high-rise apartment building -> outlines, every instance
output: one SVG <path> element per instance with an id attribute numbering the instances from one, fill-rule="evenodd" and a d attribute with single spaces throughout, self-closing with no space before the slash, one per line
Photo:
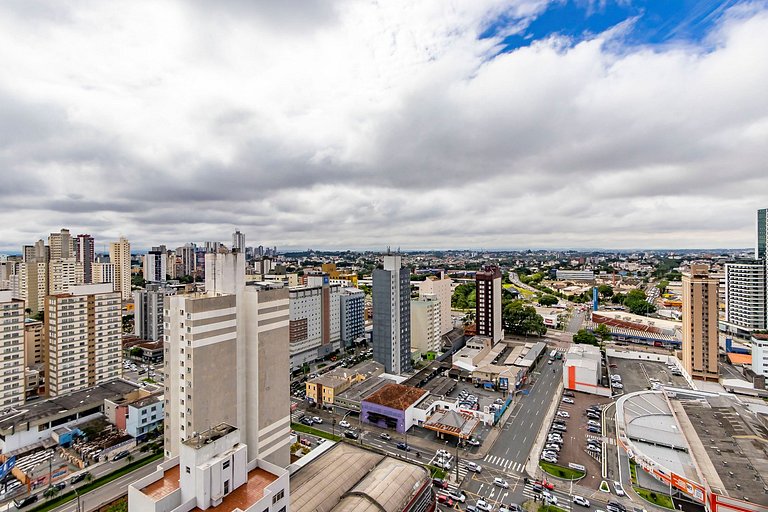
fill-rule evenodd
<path id="1" fill-rule="evenodd" d="M 49 236 L 49 260 L 65 259 L 74 257 L 72 238 L 69 229 L 61 229 L 59 233 L 51 233 Z"/>
<path id="2" fill-rule="evenodd" d="M 246 247 L 245 234 L 236 229 L 232 236 L 232 247 L 233 251 L 245 252 Z"/>
<path id="3" fill-rule="evenodd" d="M 134 306 L 134 334 L 141 339 L 156 341 L 163 340 L 164 328 L 164 321 L 163 314 L 165 297 L 176 294 L 174 290 L 157 283 L 148 283 L 145 290 L 137 290 L 133 292 Z"/>
<path id="4" fill-rule="evenodd" d="M 25 348 L 25 365 L 30 366 L 44 363 L 43 344 L 44 346 L 43 322 L 30 320 L 25 322 L 24 326 Z"/>
<path id="5" fill-rule="evenodd" d="M 248 447 L 248 459 L 263 459 L 284 468 L 290 463 L 290 440 L 289 351 L 288 335 L 289 303 L 288 289 L 263 285 L 245 285 L 244 253 L 218 253 L 206 254 L 206 292 L 166 297 L 165 326 L 165 448 L 167 457 L 178 455 L 180 443 L 218 423 L 228 421 L 241 431 Z"/>
<path id="6" fill-rule="evenodd" d="M 48 282 L 49 278 L 48 265 L 47 261 L 40 259 L 36 259 L 32 261 L 21 263 L 19 267 L 19 292 L 18 296 L 25 301 L 27 307 L 34 313 L 44 310 L 45 298 L 48 294 Z"/>
<path id="7" fill-rule="evenodd" d="M 725 313 L 726 330 L 730 333 L 746 337 L 753 331 L 766 329 L 768 325 L 768 318 L 766 298 L 766 266 L 764 261 L 751 260 L 734 262 L 725 264 Z"/>
<path id="8" fill-rule="evenodd" d="M 343 347 L 350 347 L 354 343 L 365 338 L 365 322 L 364 318 L 365 304 L 365 292 L 357 288 L 351 287 L 341 289 L 340 302 L 340 322 L 341 340 Z"/>
<path id="9" fill-rule="evenodd" d="M 167 271 L 167 257 L 165 247 L 161 246 L 162 247 L 154 247 L 145 255 L 144 260 L 143 269 L 144 279 L 149 282 L 162 282 L 166 281 Z"/>
<path id="10" fill-rule="evenodd" d="M 683 335 L 682 350 L 683 366 L 692 378 L 703 380 L 718 380 L 719 375 L 718 360 L 718 294 L 719 280 L 715 277 L 710 276 L 708 266 L 704 264 L 691 264 L 690 273 L 683 275 L 683 302 L 682 311 Z"/>
<path id="11" fill-rule="evenodd" d="M 93 284 L 106 283 L 110 283 L 114 290 L 115 286 L 115 263 L 95 262 L 91 265 L 92 271 L 92 275 L 91 279 Z"/>
<path id="12" fill-rule="evenodd" d="M 452 280 L 442 272 L 439 276 L 430 276 L 424 281 L 419 284 L 419 297 L 432 296 L 438 300 L 440 305 L 440 314 L 441 318 L 440 331 L 441 335 L 448 333 L 453 329 L 451 314 Z"/>
<path id="13" fill-rule="evenodd" d="M 504 338 L 502 319 L 502 275 L 498 266 L 492 265 L 486 265 L 476 273 L 476 317 L 477 335 L 490 337 L 493 343 L 500 341 Z"/>
<path id="14" fill-rule="evenodd" d="M 84 269 L 82 264 L 73 257 L 67 257 L 69 258 L 51 259 L 48 266 L 49 273 L 48 282 L 48 293 L 53 294 L 66 293 L 73 286 L 84 284 Z"/>
<path id="15" fill-rule="evenodd" d="M 756 375 L 768 376 L 768 334 L 762 333 L 756 333 L 751 336 L 751 357 L 752 355 L 751 368 Z"/>
<path id="16" fill-rule="evenodd" d="M 196 248 L 194 244 L 188 244 L 177 248 L 175 252 L 179 261 L 179 270 L 177 270 L 177 276 L 195 275 L 197 268 L 196 261 Z"/>
<path id="17" fill-rule="evenodd" d="M 757 237 L 756 244 L 755 259 L 762 260 L 766 260 L 768 241 L 768 209 L 759 209 L 757 212 Z"/>
<path id="18" fill-rule="evenodd" d="M 115 269 L 114 290 L 120 292 L 122 300 L 128 300 L 131 296 L 131 260 L 130 243 L 126 238 L 120 237 L 119 242 L 110 242 L 110 262 L 115 265 Z"/>
<path id="19" fill-rule="evenodd" d="M 2 386 L 0 386 L 0 409 L 25 404 L 25 372 L 24 317 L 25 304 L 23 300 L 13 298 L 13 293 L 9 290 L 0 290 L 0 349 L 0 363 L 2 367 Z"/>
<path id="20" fill-rule="evenodd" d="M 323 357 L 340 348 L 341 328 L 341 308 L 340 303 L 341 285 L 331 285 L 328 275 L 307 275 L 307 285 L 290 289 L 289 295 L 290 301 L 290 324 L 289 322 L 291 367 L 296 367 Z"/>
<path id="21" fill-rule="evenodd" d="M 442 309 L 440 301 L 435 295 L 431 295 L 425 294 L 417 300 L 411 301 L 411 344 L 413 348 L 418 349 L 421 354 L 425 354 L 428 352 L 439 352 L 441 347 L 441 319 Z"/>
<path id="22" fill-rule="evenodd" d="M 177 279 L 178 274 L 177 273 L 178 268 L 177 267 L 177 257 L 175 252 L 169 250 L 166 254 L 166 270 L 167 274 L 170 279 Z"/>
<path id="23" fill-rule="evenodd" d="M 46 391 L 50 397 L 87 388 L 119 377 L 121 365 L 121 299 L 119 293 L 113 291 L 109 284 L 91 284 L 71 287 L 68 293 L 47 296 L 44 323 L 44 355 Z"/>
<path id="24" fill-rule="evenodd" d="M 398 255 L 385 255 L 383 269 L 374 269 L 373 274 L 373 359 L 383 365 L 387 373 L 401 374 L 410 370 L 411 366 L 410 290 L 410 269 L 402 266 L 402 257 Z"/>
<path id="25" fill-rule="evenodd" d="M 93 282 L 92 277 L 92 266 L 95 256 L 95 249 L 94 238 L 88 234 L 78 234 L 74 242 L 75 246 L 75 259 L 83 266 L 84 283 L 89 284 Z"/>

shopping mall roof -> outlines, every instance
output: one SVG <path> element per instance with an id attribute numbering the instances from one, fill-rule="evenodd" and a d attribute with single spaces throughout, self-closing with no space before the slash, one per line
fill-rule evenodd
<path id="1" fill-rule="evenodd" d="M 291 509 L 295 512 L 326 511 L 393 512 L 401 510 L 429 483 L 429 473 L 422 467 L 400 459 L 396 459 L 346 443 L 339 443 L 291 475 Z"/>

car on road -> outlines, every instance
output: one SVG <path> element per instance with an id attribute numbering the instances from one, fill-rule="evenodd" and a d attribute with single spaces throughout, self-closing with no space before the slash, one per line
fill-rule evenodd
<path id="1" fill-rule="evenodd" d="M 543 491 L 543 497 L 544 501 L 546 504 L 557 505 L 558 501 L 557 497 L 547 491 Z"/>
<path id="2" fill-rule="evenodd" d="M 623 384 L 622 384 L 619 382 L 616 382 L 612 384 L 615 389 L 623 389 Z"/>
<path id="3" fill-rule="evenodd" d="M 466 494 L 462 491 L 450 491 L 448 494 L 449 497 L 455 501 L 462 503 L 466 503 Z"/>
<path id="4" fill-rule="evenodd" d="M 411 449 L 410 446 L 403 442 L 399 442 L 396 446 L 398 449 L 407 451 L 408 453 Z"/>
<path id="5" fill-rule="evenodd" d="M 436 466 L 449 472 L 452 468 L 450 461 L 443 459 L 438 459 L 435 463 Z"/>
<path id="6" fill-rule="evenodd" d="M 568 412 L 564 411 L 558 411 L 557 414 L 559 417 L 568 418 L 570 417 L 570 414 Z"/>
<path id="7" fill-rule="evenodd" d="M 584 507 L 590 507 L 590 503 L 588 499 L 579 495 L 574 495 L 572 499 L 573 503 L 577 504 Z"/>
<path id="8" fill-rule="evenodd" d="M 302 417 L 300 420 L 301 423 L 308 426 L 312 426 L 314 423 L 314 422 L 311 418 L 307 417 Z"/>
<path id="9" fill-rule="evenodd" d="M 440 458 L 451 459 L 452 455 L 446 450 L 440 449 L 436 451 L 436 456 Z"/>
<path id="10" fill-rule="evenodd" d="M 130 451 L 120 451 L 115 455 L 113 456 L 112 461 L 117 461 L 127 457 L 130 455 Z"/>
<path id="11" fill-rule="evenodd" d="M 509 488 L 509 483 L 505 480 L 499 477 L 495 477 L 497 478 L 494 478 L 494 485 L 507 489 Z"/>
<path id="12" fill-rule="evenodd" d="M 554 489 L 554 484 L 546 480 L 541 480 L 543 481 L 535 481 L 533 486 L 537 485 L 541 486 L 543 489 L 552 490 Z"/>
<path id="13" fill-rule="evenodd" d="M 355 431 L 351 430 L 348 430 L 344 432 L 344 436 L 350 439 L 354 439 L 355 440 L 359 438 L 359 436 Z"/>
<path id="14" fill-rule="evenodd" d="M 16 508 L 19 509 L 36 502 L 38 499 L 38 495 L 30 495 L 25 497 L 16 499 L 13 502 Z"/>
<path id="15" fill-rule="evenodd" d="M 381 433 L 379 437 L 382 439 L 387 440 L 391 440 L 391 435 L 387 433 Z"/>
<path id="16" fill-rule="evenodd" d="M 345 420 L 342 420 L 339 424 L 340 427 L 343 428 L 347 428 L 351 427 L 351 424 Z"/>
<path id="17" fill-rule="evenodd" d="M 319 417 L 315 416 L 311 418 L 314 423 L 321 424 L 323 423 L 323 420 Z"/>
<path id="18" fill-rule="evenodd" d="M 437 502 L 445 505 L 449 507 L 453 507 L 454 505 L 454 500 L 450 498 L 447 494 L 439 493 L 437 496 Z"/>
<path id="19" fill-rule="evenodd" d="M 81 481 L 85 480 L 88 475 L 88 472 L 84 472 L 71 477 L 70 481 L 70 485 L 73 485 L 80 482 Z"/>
<path id="20" fill-rule="evenodd" d="M 622 504 L 618 502 L 608 502 L 606 508 L 607 508 L 609 512 L 626 512 L 626 507 Z"/>
<path id="21" fill-rule="evenodd" d="M 521 512 L 524 510 L 523 509 L 520 505 L 514 503 L 507 505 L 502 503 L 499 507 L 499 512 Z"/>
<path id="22" fill-rule="evenodd" d="M 472 446 L 480 446 L 481 444 L 481 440 L 475 438 L 471 438 L 467 440 L 467 444 L 471 445 Z"/>
<path id="23" fill-rule="evenodd" d="M 478 473 L 482 472 L 482 466 L 472 461 L 471 461 L 466 464 L 466 467 L 469 472 L 470 471 Z"/>
<path id="24" fill-rule="evenodd" d="M 562 402 L 570 404 L 574 404 L 575 402 L 572 398 L 564 397 L 562 398 Z"/>
<path id="25" fill-rule="evenodd" d="M 66 486 L 66 482 L 62 482 L 64 481 L 53 484 L 51 487 L 56 489 L 59 491 L 63 490 Z"/>
<path id="26" fill-rule="evenodd" d="M 614 483 L 615 492 L 617 496 L 625 496 L 625 492 L 621 483 L 617 481 L 612 482 Z"/>
<path id="27" fill-rule="evenodd" d="M 433 478 L 432 482 L 433 486 L 442 489 L 447 489 L 448 487 L 448 483 L 442 479 L 438 478 Z"/>
<path id="28" fill-rule="evenodd" d="M 542 484 L 538 482 L 534 482 L 532 485 L 532 488 L 533 492 L 538 493 L 542 493 L 544 490 L 544 488 Z"/>
<path id="29" fill-rule="evenodd" d="M 482 500 L 478 500 L 475 506 L 478 511 L 485 512 L 492 512 L 492 507 L 489 503 L 484 500 L 480 499 Z"/>

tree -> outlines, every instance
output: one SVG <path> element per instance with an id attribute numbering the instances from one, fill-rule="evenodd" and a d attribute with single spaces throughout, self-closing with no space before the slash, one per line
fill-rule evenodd
<path id="1" fill-rule="evenodd" d="M 647 315 L 656 311 L 656 307 L 646 301 L 646 295 L 641 289 L 634 289 L 629 292 L 624 300 L 623 304 L 628 308 L 631 313 L 641 315 Z"/>
<path id="2" fill-rule="evenodd" d="M 453 308 L 460 309 L 474 309 L 476 305 L 476 286 L 473 284 L 466 283 L 468 284 L 462 284 L 456 287 L 451 299 L 451 304 Z"/>
<path id="3" fill-rule="evenodd" d="M 604 324 L 600 324 L 594 329 L 594 334 L 599 337 L 603 341 L 607 341 L 611 339 L 612 335 L 610 329 Z"/>
<path id="4" fill-rule="evenodd" d="M 538 299 L 539 304 L 543 306 L 550 306 L 554 305 L 558 303 L 558 298 L 553 295 L 549 294 L 545 294 Z"/>
<path id="5" fill-rule="evenodd" d="M 662 295 L 666 292 L 666 290 L 669 285 L 669 281 L 665 279 L 665 280 L 660 281 L 656 286 L 656 287 Z"/>
<path id="6" fill-rule="evenodd" d="M 60 493 L 60 489 L 56 486 L 52 486 L 50 487 L 44 491 L 43 495 L 48 499 L 54 498 L 56 496 Z"/>
<path id="7" fill-rule="evenodd" d="M 586 344 L 591 345 L 598 346 L 598 341 L 595 335 L 585 329 L 580 329 L 577 333 L 573 335 L 573 342 L 577 344 Z"/>
<path id="8" fill-rule="evenodd" d="M 132 357 L 136 358 L 140 357 L 143 353 L 143 349 L 140 347 L 134 347 L 130 349 L 129 354 Z"/>
<path id="9" fill-rule="evenodd" d="M 146 283 L 145 279 L 140 275 L 136 274 L 131 277 L 131 282 L 132 286 L 139 288 L 141 288 L 145 287 Z"/>
<path id="10" fill-rule="evenodd" d="M 614 294 L 611 298 L 611 302 L 614 304 L 623 304 L 624 301 L 626 297 L 626 295 L 622 293 Z"/>
<path id="11" fill-rule="evenodd" d="M 534 334 L 540 336 L 546 334 L 547 329 L 544 324 L 543 317 L 537 314 L 535 309 L 531 306 L 525 305 L 522 300 L 516 300 L 509 303 L 504 309 L 502 313 L 504 328 L 509 332 L 514 334 L 526 336 L 530 334 Z"/>
<path id="12" fill-rule="evenodd" d="M 609 285 L 605 284 L 601 284 L 603 285 L 598 286 L 598 292 L 602 297 L 603 299 L 607 299 L 613 296 L 614 292 L 613 293 L 613 288 Z"/>

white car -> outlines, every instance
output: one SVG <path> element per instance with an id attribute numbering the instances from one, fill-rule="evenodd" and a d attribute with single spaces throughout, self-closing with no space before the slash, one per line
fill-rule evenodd
<path id="1" fill-rule="evenodd" d="M 439 449 L 441 450 L 437 450 L 436 455 L 437 457 L 450 459 L 452 457 L 450 453 L 446 450 Z"/>
<path id="2" fill-rule="evenodd" d="M 495 478 L 494 479 L 494 485 L 507 489 L 509 488 L 509 483 L 505 480 L 501 478 L 497 477 Z"/>
<path id="3" fill-rule="evenodd" d="M 323 422 L 323 421 L 320 417 L 314 416 L 316 417 L 312 417 L 312 421 L 315 423 L 322 424 Z"/>
<path id="4" fill-rule="evenodd" d="M 471 471 L 479 473 L 482 472 L 482 467 L 474 462 L 470 461 L 471 462 L 468 462 L 466 466 L 468 471 Z"/>
<path id="5" fill-rule="evenodd" d="M 559 445 L 555 443 L 553 443 L 545 445 L 545 450 L 552 450 L 558 452 L 559 452 L 561 448 L 560 445 Z"/>
<path id="6" fill-rule="evenodd" d="M 588 419 L 587 424 L 591 426 L 599 427 L 601 426 L 599 422 L 595 420 L 589 420 Z"/>
<path id="7" fill-rule="evenodd" d="M 572 398 L 564 397 L 562 398 L 562 402 L 570 404 L 574 404 L 575 402 Z"/>
<path id="8" fill-rule="evenodd" d="M 475 505 L 475 507 L 478 511 L 485 512 L 492 512 L 492 507 L 489 503 L 484 500 L 478 500 Z"/>
<path id="9" fill-rule="evenodd" d="M 619 382 L 615 383 L 614 382 L 613 387 L 616 389 L 623 389 L 623 384 L 622 384 Z"/>
<path id="10" fill-rule="evenodd" d="M 557 497 L 553 495 L 547 491 L 543 491 L 543 496 L 545 503 L 555 505 L 557 505 L 558 501 Z"/>
<path id="11" fill-rule="evenodd" d="M 574 495 L 572 500 L 573 502 L 574 503 L 584 507 L 590 507 L 590 503 L 589 500 L 583 497 L 578 495 Z"/>
<path id="12" fill-rule="evenodd" d="M 339 424 L 340 427 L 343 428 L 350 428 L 351 426 L 351 424 L 345 420 L 342 420 Z"/>
<path id="13" fill-rule="evenodd" d="M 553 464 L 557 464 L 558 463 L 558 459 L 556 457 L 548 456 L 542 456 L 541 459 L 542 460 L 549 463 Z"/>
<path id="14" fill-rule="evenodd" d="M 570 417 L 570 414 L 568 412 L 564 411 L 558 411 L 557 414 L 559 417 L 568 418 Z"/>
<path id="15" fill-rule="evenodd" d="M 614 486 L 616 495 L 619 496 L 625 496 L 625 492 L 621 483 L 617 481 L 614 481 Z"/>

